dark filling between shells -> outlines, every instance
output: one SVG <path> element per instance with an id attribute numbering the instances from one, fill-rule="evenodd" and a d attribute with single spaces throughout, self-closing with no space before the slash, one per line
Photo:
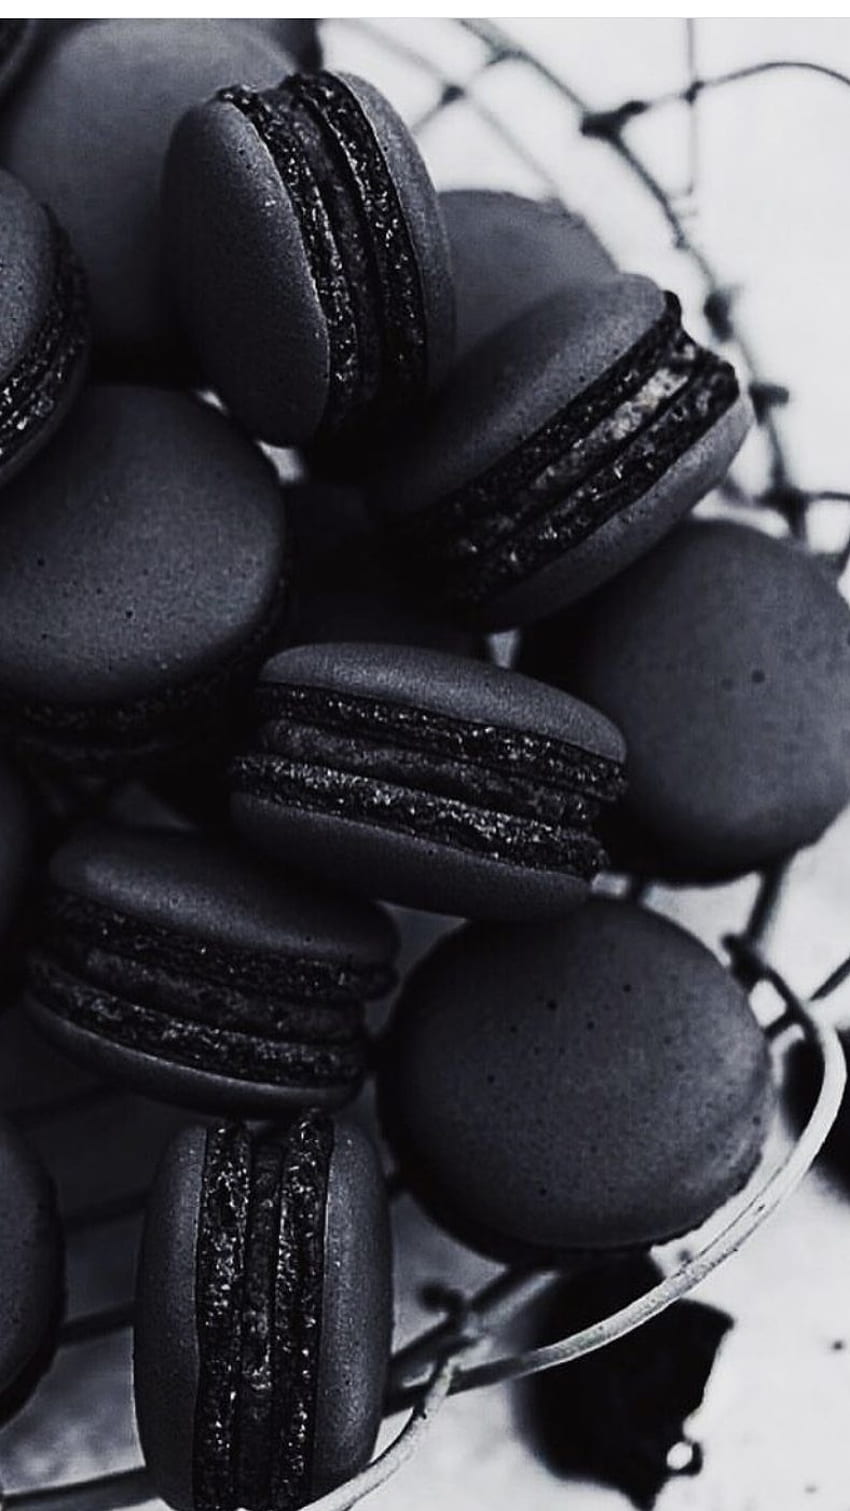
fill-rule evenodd
<path id="1" fill-rule="evenodd" d="M 48 899 L 41 948 L 29 958 L 30 989 L 38 1001 L 64 1019 L 111 1042 L 207 1073 L 270 1084 L 320 1087 L 358 1082 L 363 1073 L 366 1046 L 361 1002 L 387 992 L 394 973 L 384 966 L 252 952 L 193 941 L 58 891 Z"/>
<path id="2" fill-rule="evenodd" d="M 238 1126 L 213 1127 L 207 1135 L 196 1252 L 196 1319 L 200 1361 L 195 1417 L 193 1490 L 197 1511 L 293 1511 L 310 1498 L 324 1274 L 325 1210 L 334 1131 L 329 1120 L 312 1115 L 297 1122 L 287 1135 L 254 1141 Z"/>
<path id="3" fill-rule="evenodd" d="M 221 91 L 217 98 L 236 107 L 250 122 L 271 155 L 297 212 L 311 273 L 327 325 L 330 346 L 329 387 L 322 429 L 330 434 L 356 420 L 358 412 L 391 414 L 425 392 L 427 385 L 427 344 L 423 291 L 415 252 L 397 191 L 367 117 L 349 89 L 331 74 L 295 75 L 277 89 L 260 94 L 238 86 Z"/>
<path id="4" fill-rule="evenodd" d="M 0 469 L 10 463 L 50 421 L 74 380 L 88 350 L 88 309 L 84 276 L 72 252 L 68 238 L 48 210 L 54 270 L 52 287 L 42 321 L 28 349 L 17 366 L 0 381 Z"/>
<path id="5" fill-rule="evenodd" d="M 601 804 L 616 800 L 624 789 L 622 770 L 615 762 L 551 737 L 457 719 L 410 706 L 307 687 L 266 686 L 259 691 L 260 713 L 266 717 L 258 754 L 239 757 L 233 768 L 237 787 L 248 794 L 304 810 L 327 813 L 452 846 L 479 855 L 517 865 L 570 870 L 588 880 L 605 862 L 605 853 L 591 830 Z"/>
<path id="6" fill-rule="evenodd" d="M 679 301 L 668 293 L 663 317 L 611 369 L 511 452 L 473 481 L 393 527 L 414 564 L 438 581 L 445 595 L 473 609 L 538 571 L 641 498 L 687 450 L 716 423 L 740 395 L 733 367 L 693 342 L 681 328 Z"/>

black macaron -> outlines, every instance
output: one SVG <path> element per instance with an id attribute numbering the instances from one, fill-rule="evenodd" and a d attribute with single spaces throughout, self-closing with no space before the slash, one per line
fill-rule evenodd
<path id="1" fill-rule="evenodd" d="M 250 432 L 277 445 L 303 444 L 390 419 L 423 398 L 446 371 L 453 344 L 453 296 L 446 241 L 435 193 L 412 137 L 386 100 L 370 85 L 357 78 L 322 72 L 295 76 L 266 93 L 235 86 L 187 113 L 174 134 L 164 173 L 164 223 L 174 290 L 206 377 Z"/>
<path id="2" fill-rule="evenodd" d="M 540 625 L 523 637 L 521 663 L 528 672 L 567 687 L 605 711 L 623 729 L 629 749 L 629 794 L 608 835 L 614 860 L 621 866 L 684 881 L 713 881 L 762 867 L 816 841 L 850 800 L 850 609 L 825 564 L 791 542 L 729 519 L 691 520 L 680 526 L 648 556 L 569 614 Z"/>
<path id="3" fill-rule="evenodd" d="M 136 1411 L 143 1452 L 156 1492 L 177 1511 L 294 1511 L 349 1478 L 368 1462 L 381 1419 L 392 1324 L 390 1229 L 383 1181 L 375 1153 L 356 1127 L 311 1113 L 281 1131 L 253 1136 L 236 1124 L 189 1129 L 178 1135 L 163 1159 L 148 1205 L 139 1269 L 134 1368 Z"/>
<path id="4" fill-rule="evenodd" d="M 274 83 L 293 66 L 282 46 L 259 26 L 246 21 L 136 19 L 51 27 L 46 41 L 5 108 L 0 126 L 0 159 L 52 208 L 68 231 L 87 274 L 91 296 L 96 361 L 116 377 L 170 377 L 187 366 L 186 353 L 172 314 L 160 268 L 159 180 L 170 133 L 184 111 L 218 87 L 240 80 L 262 87 Z"/>
<path id="5" fill-rule="evenodd" d="M 117 386 L 87 389 L 77 404 L 74 420 L 5 492 L 0 510 L 0 729 L 32 757 L 101 772 L 161 759 L 222 729 L 239 686 L 261 662 L 284 610 L 288 560 L 283 507 L 275 471 L 257 448 L 213 408 L 177 391 Z"/>
<path id="6" fill-rule="evenodd" d="M 0 419 L 0 485 L 6 483 L 47 442 L 64 417 L 82 382 L 89 348 L 89 319 L 84 279 L 67 237 L 51 212 L 36 201 L 20 181 L 0 169 Z"/>
<path id="7" fill-rule="evenodd" d="M 11 1124 L 0 1118 L 0 1417 L 5 1417 L 20 1404 L 49 1358 L 62 1296 L 62 1244 L 53 1186 L 39 1159 Z"/>
<path id="8" fill-rule="evenodd" d="M 605 856 L 594 831 L 598 809 L 621 794 L 624 747 L 616 729 L 592 709 L 519 675 L 478 661 L 410 647 L 360 644 L 302 646 L 282 653 L 265 665 L 255 695 L 257 731 L 232 767 L 233 821 L 248 841 L 268 853 L 386 900 L 446 913 L 511 918 L 561 912 L 582 901 Z"/>
<path id="9" fill-rule="evenodd" d="M 767 1044 L 740 986 L 701 943 L 660 915 L 624 902 L 596 897 L 557 922 L 514 925 L 470 924 L 443 938 L 407 979 L 386 1039 L 378 1086 L 384 1122 L 408 1186 L 452 1233 L 486 1253 L 541 1264 L 573 1250 L 601 1253 L 658 1244 L 697 1226 L 746 1183 L 758 1162 L 775 1100 Z"/>
<path id="10" fill-rule="evenodd" d="M 39 1024 L 59 1047 L 107 1076 L 113 1075 L 148 1095 L 214 1111 L 280 1115 L 304 1105 L 339 1105 L 357 1094 L 368 1059 L 362 1002 L 385 993 L 393 983 L 394 930 L 387 916 L 371 905 L 290 874 L 273 873 L 235 848 L 185 832 L 96 827 L 71 839 L 52 859 L 47 890 L 29 958 L 27 1003 Z"/>
<path id="11" fill-rule="evenodd" d="M 481 189 L 451 190 L 440 195 L 440 204 L 449 240 L 456 301 L 456 358 L 461 358 L 477 343 L 547 297 L 564 288 L 571 281 L 611 277 L 617 270 L 613 259 L 587 223 L 555 200 L 535 200 L 513 193 Z"/>
<path id="12" fill-rule="evenodd" d="M 507 628 L 537 619 L 582 596 L 645 552 L 724 475 L 747 430 L 750 414 L 731 366 L 697 344 L 683 331 L 678 300 L 642 277 L 625 276 L 570 285 L 483 342 L 460 363 L 434 405 L 381 468 L 372 488 L 372 501 L 413 572 L 462 613 L 489 628 Z"/>

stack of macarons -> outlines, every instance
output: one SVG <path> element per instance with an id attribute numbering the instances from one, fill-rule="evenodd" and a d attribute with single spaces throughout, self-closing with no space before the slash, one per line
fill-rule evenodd
<path id="1" fill-rule="evenodd" d="M 317 34 L 305 22 L 152 21 L 52 23 L 37 35 L 0 29 L 0 151 L 0 928 L 28 1020 L 87 1074 L 186 1110 L 151 1191 L 139 1270 L 135 1373 L 139 1436 L 155 1489 L 178 1511 L 296 1511 L 368 1462 L 381 1418 L 392 1322 L 391 1251 L 383 1170 L 357 1096 L 374 1074 L 383 1136 L 411 1193 L 461 1243 L 530 1266 L 648 1247 L 694 1228 L 747 1183 L 760 1158 L 774 1099 L 766 1044 L 743 992 L 697 940 L 645 908 L 599 895 L 606 870 L 702 881 L 743 874 L 815 841 L 850 799 L 850 610 L 814 558 L 748 524 L 684 519 L 724 479 L 753 417 L 732 365 L 687 332 L 677 296 L 620 269 L 585 221 L 554 204 L 476 188 L 439 194 L 403 117 L 366 79 L 321 69 Z M 0 1244 L 0 1390 L 30 1376 L 59 1297 L 60 1246 L 45 1179 L 6 1130 L 0 1196 L 25 1217 L 16 1246 Z M 385 1032 L 374 1015 L 395 986 L 399 915 L 384 905 L 451 917 L 453 930 L 403 984 Z"/>

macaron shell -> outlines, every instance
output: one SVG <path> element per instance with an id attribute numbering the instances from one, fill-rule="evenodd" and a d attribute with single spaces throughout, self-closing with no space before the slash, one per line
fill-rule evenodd
<path id="1" fill-rule="evenodd" d="M 316 432 L 325 410 L 330 372 L 330 348 L 326 323 L 307 258 L 299 219 L 271 155 L 250 123 L 233 104 L 212 100 L 187 112 L 174 133 L 163 173 L 163 215 L 167 262 L 182 317 L 204 373 L 248 430 L 272 444 L 289 445 L 304 442 Z M 284 364 L 281 352 L 291 354 Z"/>
<path id="2" fill-rule="evenodd" d="M 589 884 L 570 872 L 521 867 L 342 816 L 303 811 L 236 791 L 231 800 L 233 824 L 246 840 L 271 858 L 281 854 L 294 858 L 307 871 L 333 879 L 367 896 L 418 909 L 463 916 L 514 919 L 560 915 L 584 901 Z"/>
<path id="3" fill-rule="evenodd" d="M 436 194 L 421 154 L 408 128 L 382 94 L 364 79 L 343 73 L 339 75 L 359 103 L 371 127 L 398 193 L 419 270 L 426 325 L 429 388 L 436 388 L 447 374 L 455 349 L 455 305 L 448 240 Z"/>
<path id="4" fill-rule="evenodd" d="M 10 1123 L 0 1119 L 0 1392 L 5 1392 L 24 1371 L 37 1352 L 56 1313 L 60 1290 L 61 1244 L 52 1185 L 42 1165 Z"/>
<path id="5" fill-rule="evenodd" d="M 321 1326 L 316 1391 L 317 1412 L 313 1442 L 313 1496 L 320 1497 L 364 1467 L 369 1460 L 381 1422 L 392 1332 L 392 1262 L 390 1229 L 384 1180 L 374 1148 L 355 1124 L 336 1123 L 328 1184 L 325 1226 L 326 1235 Z"/>
<path id="6" fill-rule="evenodd" d="M 473 723 L 493 724 L 502 728 L 548 736 L 571 743 L 620 763 L 625 759 L 625 746 L 617 728 L 596 710 L 533 679 L 498 666 L 417 647 L 361 643 L 332 643 L 292 648 L 267 661 L 260 676 L 260 685 L 293 685 L 318 688 L 425 710 Z"/>
<path id="7" fill-rule="evenodd" d="M 191 1126 L 178 1134 L 167 1148 L 149 1197 L 138 1268 L 133 1364 L 136 1417 L 143 1453 L 159 1496 L 176 1511 L 195 1511 L 193 1481 L 194 1412 L 200 1371 L 200 1359 L 196 1325 L 195 1266 L 206 1139 L 205 1129 Z"/>
<path id="8" fill-rule="evenodd" d="M 476 478 L 505 457 L 616 362 L 664 314 L 664 295 L 649 279 L 636 276 L 623 276 L 607 281 L 571 285 L 495 333 L 462 360 L 420 424 L 380 468 L 370 485 L 370 503 L 379 515 L 391 521 L 420 511 Z"/>
<path id="9" fill-rule="evenodd" d="M 556 201 L 534 200 L 512 193 L 480 189 L 459 189 L 440 194 L 439 200 L 449 240 L 456 304 L 457 325 L 456 360 L 461 358 L 479 342 L 571 281 L 609 277 L 618 271 L 613 260 L 586 222 Z"/>
<path id="10" fill-rule="evenodd" d="M 53 855 L 49 875 L 53 884 L 73 894 L 190 939 L 247 950 L 293 954 L 308 960 L 329 960 L 365 965 L 392 957 L 396 942 L 396 931 L 388 915 L 333 887 L 319 887 L 280 865 L 273 871 L 236 846 L 185 833 L 130 832 L 102 827 L 81 831 Z"/>
<path id="11" fill-rule="evenodd" d="M 0 130 L 0 158 L 52 207 L 68 230 L 89 276 L 96 344 L 121 367 L 160 367 L 175 356 L 176 335 L 160 280 L 158 182 L 169 133 L 183 111 L 219 87 L 236 81 L 268 87 L 290 68 L 288 57 L 258 26 L 213 20 L 127 20 L 58 28 L 11 99 Z"/>
<path id="12" fill-rule="evenodd" d="M 789 543 L 735 522 L 692 520 L 678 529 L 649 556 L 589 602 L 565 641 L 563 659 L 565 681 L 619 718 L 630 739 L 628 807 L 660 848 L 659 864 L 676 877 L 710 879 L 742 873 L 815 841 L 850 798 L 850 611 L 823 566 Z"/>
<path id="13" fill-rule="evenodd" d="M 77 405 L 74 420 L 4 493 L 0 522 L 0 586 L 5 609 L 0 627 L 0 691 L 10 701 L 71 707 L 133 702 L 202 677 L 239 652 L 276 612 L 286 565 L 286 542 L 279 486 L 271 465 L 220 413 L 188 396 L 159 388 L 90 387 Z"/>
<path id="14" fill-rule="evenodd" d="M 391 1028 L 382 1086 L 387 1128 L 413 1190 L 462 1238 L 498 1255 L 506 1243 L 540 1259 L 573 1249 L 616 1249 L 662 1241 L 696 1226 L 745 1183 L 757 1161 L 774 1097 L 766 1045 L 742 992 L 709 952 L 669 921 L 630 905 L 595 898 L 556 925 L 468 926 L 440 944 L 410 978 Z"/>
<path id="15" fill-rule="evenodd" d="M 22 1000 L 35 1025 L 61 1052 L 106 1080 L 114 1080 L 153 1100 L 215 1116 L 238 1116 L 285 1120 L 308 1107 L 335 1109 L 350 1101 L 359 1088 L 349 1080 L 325 1087 L 295 1086 L 233 1077 L 226 1074 L 226 1065 L 204 1069 L 188 1066 L 110 1041 L 75 1024 L 53 1012 L 29 993 Z"/>
<path id="16" fill-rule="evenodd" d="M 697 503 L 722 482 L 753 421 L 750 400 L 742 395 L 719 420 L 667 468 L 660 481 L 630 505 L 616 513 L 576 546 L 571 547 L 547 566 L 490 601 L 481 617 L 486 627 L 496 629 L 531 623 L 583 599 L 600 585 L 613 578 L 653 548 Z"/>

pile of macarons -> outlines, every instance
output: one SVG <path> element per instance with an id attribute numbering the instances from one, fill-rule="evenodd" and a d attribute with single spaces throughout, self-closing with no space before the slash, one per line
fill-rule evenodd
<path id="1" fill-rule="evenodd" d="M 606 882 L 613 875 L 703 884 L 744 875 L 816 842 L 850 799 L 850 610 L 819 560 L 753 518 L 688 516 L 725 479 L 753 417 L 732 365 L 687 332 L 676 295 L 619 269 L 586 223 L 560 206 L 484 189 L 438 193 L 404 120 L 368 80 L 322 69 L 315 31 L 302 21 L 3 22 L 0 46 L 0 911 L 4 987 L 58 1051 L 94 1075 L 187 1110 L 150 1195 L 139 1269 L 134 1368 L 138 1431 L 153 1485 L 176 1511 L 296 1511 L 368 1462 L 382 1416 L 394 1311 L 386 1162 L 439 1225 L 483 1255 L 529 1266 L 637 1252 L 691 1230 L 746 1185 L 760 1158 L 775 1098 L 766 1043 L 742 989 L 702 943 Z M 0 1387 L 16 1405 L 49 1354 L 49 1324 L 61 1309 L 61 1233 L 47 1178 L 13 1126 L 0 1129 Z M 399 986 L 399 907 L 455 921 Z M 375 1078 L 379 1126 L 358 1093 Z M 387 1027 L 375 1018 L 399 987 Z"/>

